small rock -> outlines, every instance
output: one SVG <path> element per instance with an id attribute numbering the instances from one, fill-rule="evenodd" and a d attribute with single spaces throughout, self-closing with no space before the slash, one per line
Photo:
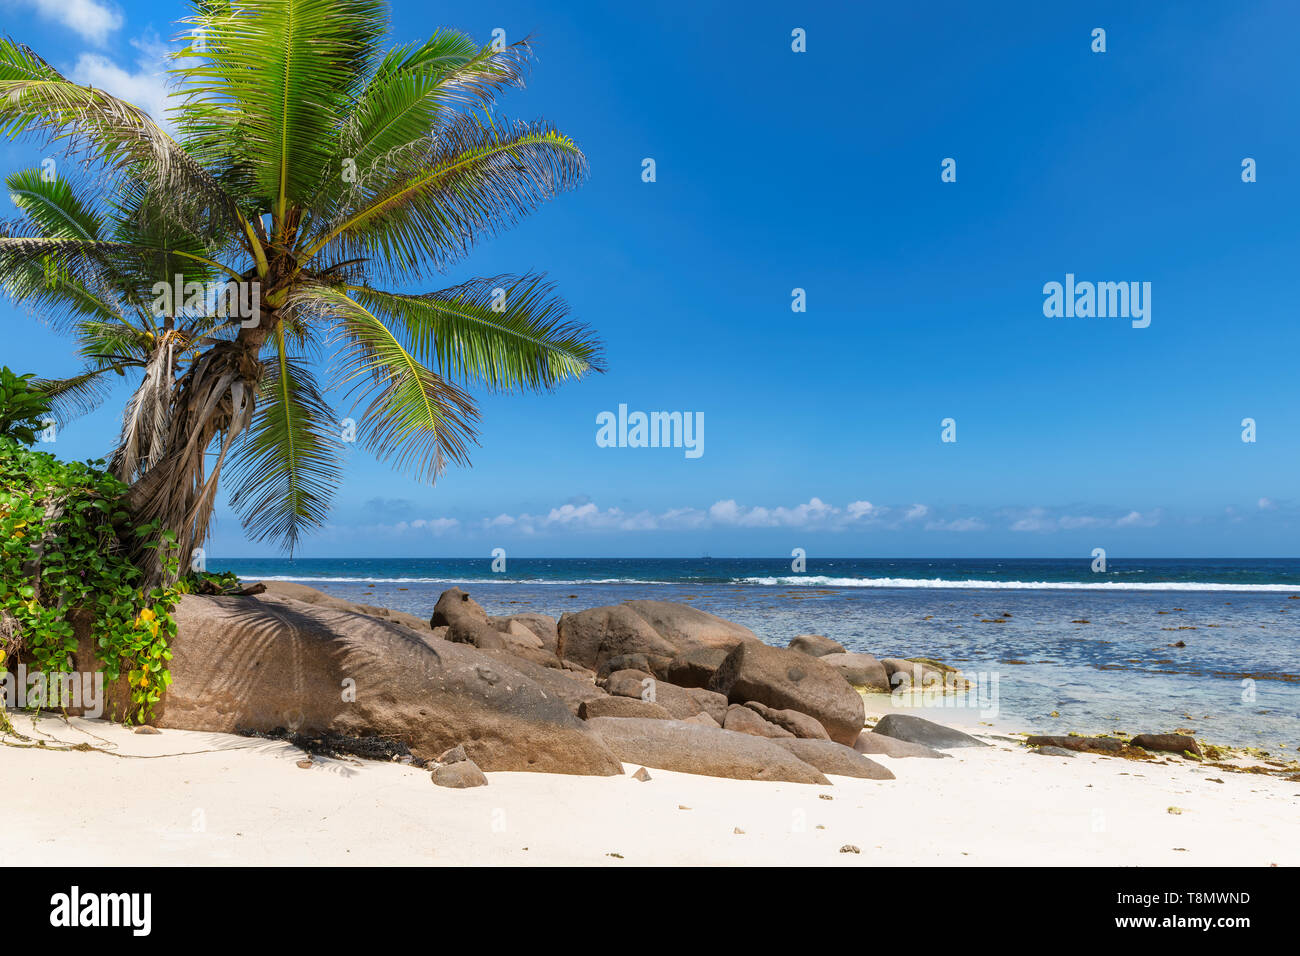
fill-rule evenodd
<path id="1" fill-rule="evenodd" d="M 826 800 L 833 800 L 833 796 L 828 794 L 819 794 L 819 799 Z"/>
<path id="2" fill-rule="evenodd" d="M 632 779 L 642 782 L 646 782 L 652 779 L 648 771 L 645 767 L 642 767 L 632 775 Z"/>
<path id="3" fill-rule="evenodd" d="M 148 725 L 141 725 L 134 728 L 133 733 L 145 735 L 155 735 L 160 734 L 160 731 L 155 727 Z"/>
<path id="4" fill-rule="evenodd" d="M 737 835 L 744 835 L 745 831 L 737 827 L 733 829 L 733 833 Z"/>
<path id="5" fill-rule="evenodd" d="M 1176 806 L 1171 806 L 1167 808 L 1167 812 L 1172 815 L 1180 815 L 1185 811 L 1181 808 Z"/>
<path id="6" fill-rule="evenodd" d="M 432 771 L 431 776 L 432 782 L 436 785 L 444 787 L 460 789 L 476 787 L 488 785 L 489 782 L 481 770 L 472 760 L 465 759 L 441 765 Z"/>
<path id="7" fill-rule="evenodd" d="M 847 853 L 860 854 L 860 848 L 851 844 L 846 844 L 839 849 L 839 853 Z"/>
<path id="8" fill-rule="evenodd" d="M 296 766 L 302 769 L 311 769 L 313 766 L 313 761 L 309 758 L 296 761 Z"/>
<path id="9" fill-rule="evenodd" d="M 463 745 L 458 745 L 445 751 L 437 759 L 438 764 L 451 764 L 469 760 L 464 748 Z"/>
<path id="10" fill-rule="evenodd" d="M 619 853 L 613 852 L 605 854 L 609 857 L 620 859 L 624 859 L 623 855 Z"/>
<path id="11" fill-rule="evenodd" d="M 677 809 L 682 810 L 690 810 L 691 808 L 687 806 L 683 805 L 678 805 Z"/>
<path id="12" fill-rule="evenodd" d="M 1042 755 L 1071 758 L 1076 756 L 1075 752 L 1061 747 L 1047 745 L 1039 747 L 1030 752 Z"/>
<path id="13" fill-rule="evenodd" d="M 1181 754 L 1185 752 L 1189 752 L 1197 757 L 1203 757 L 1199 744 L 1190 734 L 1141 734 L 1134 737 L 1131 741 L 1131 745 L 1148 750 Z"/>

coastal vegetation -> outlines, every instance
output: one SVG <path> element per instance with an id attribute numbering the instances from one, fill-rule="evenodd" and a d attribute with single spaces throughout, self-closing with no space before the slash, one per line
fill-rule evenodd
<path id="1" fill-rule="evenodd" d="M 73 83 L 26 45 L 0 38 L 0 134 L 36 138 L 61 148 L 65 160 L 15 172 L 6 181 L 21 218 L 0 227 L 0 278 L 10 296 L 74 338 L 85 367 L 76 375 L 38 383 L 60 423 L 105 401 L 120 376 L 135 384 L 103 475 L 10 447 L 10 464 L 42 468 L 48 485 L 83 488 L 79 502 L 109 518 L 128 514 L 132 532 L 116 540 L 144 577 L 114 584 L 152 592 L 173 582 L 206 537 L 223 472 L 234 481 L 231 502 L 251 539 L 277 541 L 289 552 L 326 518 L 342 476 L 343 454 L 350 440 L 428 483 L 450 463 L 465 464 L 477 435 L 478 409 L 467 388 L 543 391 L 601 368 L 600 343 L 537 272 L 468 279 L 435 291 L 407 293 L 404 286 L 458 264 L 474 246 L 584 179 L 587 159 L 572 139 L 548 123 L 510 120 L 494 106 L 499 93 L 522 86 L 532 52 L 527 42 L 481 46 L 461 32 L 440 29 L 425 41 L 384 50 L 387 6 L 375 0 L 195 0 L 170 71 L 176 104 L 170 117 L 156 117 L 102 89 Z M 337 400 L 351 402 L 350 418 L 335 411 Z"/>

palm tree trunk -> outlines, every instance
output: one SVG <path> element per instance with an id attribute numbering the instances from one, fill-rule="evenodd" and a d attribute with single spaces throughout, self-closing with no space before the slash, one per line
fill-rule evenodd
<path id="1" fill-rule="evenodd" d="M 136 559 L 145 572 L 145 587 L 172 583 L 166 567 L 169 556 L 162 533 L 170 530 L 175 536 L 174 554 L 180 571 L 186 570 L 193 554 L 206 538 L 222 466 L 233 441 L 252 419 L 260 373 L 257 357 L 260 342 L 239 340 L 212 345 L 174 384 L 164 433 L 157 437 L 158 456 L 135 475 L 118 473 L 123 480 L 133 480 L 127 498 L 128 508 L 138 523 L 158 522 L 158 532 L 148 543 L 157 547 L 141 547 Z M 216 439 L 221 438 L 215 461 L 208 467 L 207 456 Z M 115 458 L 115 472 L 126 465 Z"/>

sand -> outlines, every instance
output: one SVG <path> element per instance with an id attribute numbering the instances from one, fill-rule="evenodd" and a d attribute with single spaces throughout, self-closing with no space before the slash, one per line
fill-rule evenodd
<path id="1" fill-rule="evenodd" d="M 1300 865 L 1300 782 L 1204 768 L 1190 761 L 1140 762 L 1082 754 L 1070 759 L 1037 755 L 1003 738 L 988 748 L 960 750 L 947 760 L 878 758 L 898 779 L 879 782 L 833 777 L 831 787 L 726 780 L 651 769 L 652 781 L 641 783 L 627 776 L 606 778 L 491 772 L 488 787 L 456 791 L 433 786 L 426 771 L 395 764 L 313 757 L 309 769 L 298 768 L 305 755 L 288 744 L 225 735 L 168 730 L 143 736 L 108 722 L 11 714 L 16 730 L 30 737 L 101 747 L 115 753 L 0 747 L 6 810 L 0 865 L 476 865 L 1045 865 Z"/>

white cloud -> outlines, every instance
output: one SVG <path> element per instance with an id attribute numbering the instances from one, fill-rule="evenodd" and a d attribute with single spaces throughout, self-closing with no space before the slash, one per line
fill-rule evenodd
<path id="1" fill-rule="evenodd" d="M 918 520 L 925 517 L 929 512 L 929 508 L 925 505 L 917 503 L 911 506 L 904 516 L 904 521 L 911 521 Z"/>
<path id="2" fill-rule="evenodd" d="M 123 23 L 123 16 L 115 7 L 92 0 L 6 0 L 4 6 L 10 9 L 20 6 L 27 6 L 36 10 L 43 18 L 56 21 L 76 32 L 84 39 L 101 47 L 105 43 L 109 34 L 119 29 Z"/>
<path id="3" fill-rule="evenodd" d="M 100 88 L 145 110 L 152 118 L 166 129 L 172 129 L 166 110 L 175 103 L 168 96 L 167 47 L 155 34 L 149 33 L 130 42 L 140 53 L 135 62 L 135 71 L 123 68 L 100 53 L 81 52 L 69 75 L 75 82 Z"/>

